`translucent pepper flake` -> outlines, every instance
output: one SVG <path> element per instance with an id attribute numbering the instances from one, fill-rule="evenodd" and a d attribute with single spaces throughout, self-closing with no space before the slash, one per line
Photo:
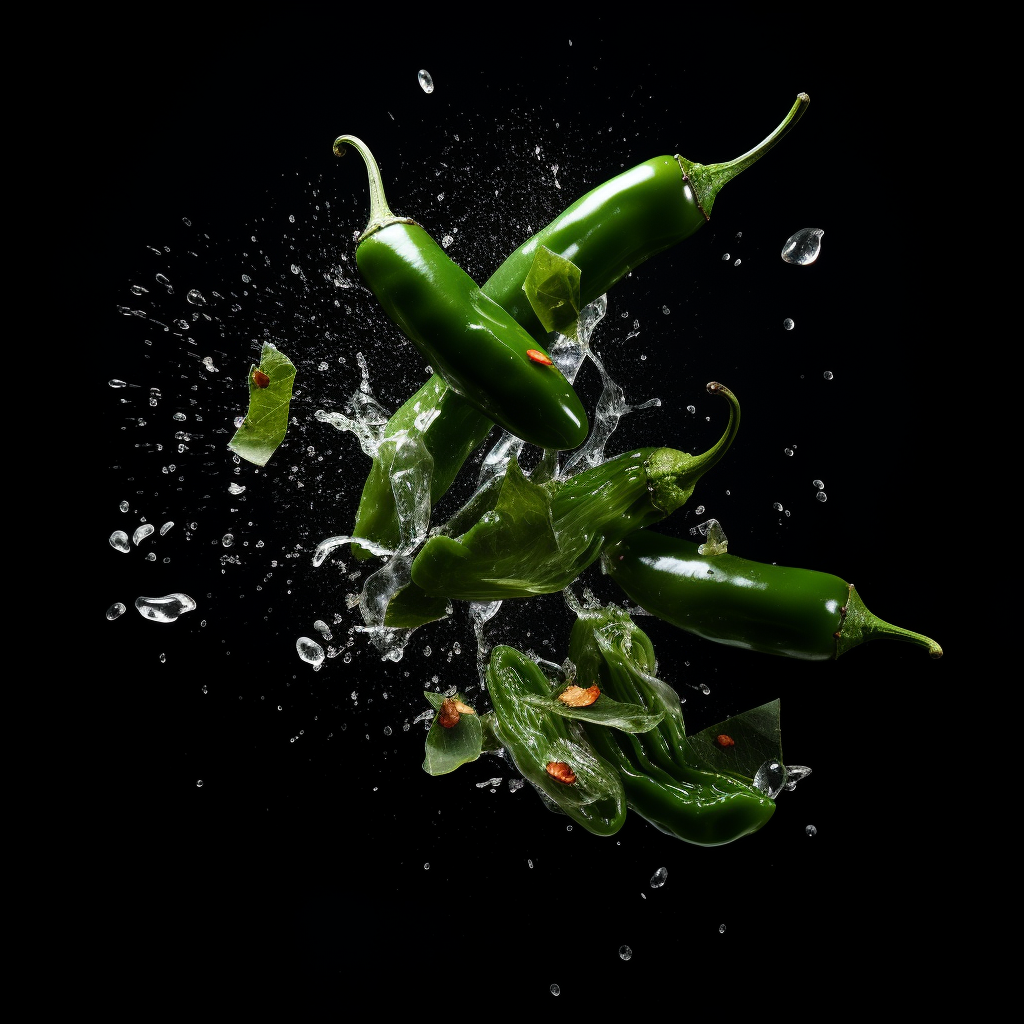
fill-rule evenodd
<path id="1" fill-rule="evenodd" d="M 576 776 L 573 770 L 567 763 L 558 761 L 553 761 L 546 764 L 546 771 L 551 777 L 560 782 L 567 785 L 573 785 L 576 781 Z"/>

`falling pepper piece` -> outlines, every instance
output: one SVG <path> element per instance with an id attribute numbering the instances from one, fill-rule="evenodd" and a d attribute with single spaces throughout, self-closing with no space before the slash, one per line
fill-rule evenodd
<path id="1" fill-rule="evenodd" d="M 557 781 L 570 786 L 576 782 L 576 776 L 573 770 L 567 763 L 558 761 L 547 762 L 546 769 L 547 773 Z"/>
<path id="2" fill-rule="evenodd" d="M 535 349 L 528 349 L 526 353 L 530 360 L 545 366 L 554 366 L 553 362 L 547 355 L 540 351 Z"/>
<path id="3" fill-rule="evenodd" d="M 724 749 L 730 747 L 735 746 L 735 740 L 726 734 L 719 734 L 716 738 L 716 742 L 718 746 Z"/>
<path id="4" fill-rule="evenodd" d="M 586 688 L 582 688 L 577 685 L 573 684 L 564 689 L 558 696 L 558 700 L 570 707 L 582 707 L 589 706 L 595 703 L 600 694 L 600 689 L 596 684 Z"/>
<path id="5" fill-rule="evenodd" d="M 253 370 L 253 382 L 257 388 L 264 389 L 268 387 L 270 383 L 269 375 L 258 369 Z"/>

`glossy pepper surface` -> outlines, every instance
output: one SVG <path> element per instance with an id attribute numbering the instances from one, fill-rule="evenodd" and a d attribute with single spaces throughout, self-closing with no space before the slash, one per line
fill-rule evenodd
<path id="1" fill-rule="evenodd" d="M 716 195 L 724 185 L 770 150 L 804 114 L 810 98 L 802 92 L 779 127 L 757 146 L 735 160 L 703 166 L 679 156 L 658 156 L 618 175 L 584 195 L 507 257 L 480 289 L 520 322 L 541 346 L 550 335 L 528 299 L 523 287 L 541 247 L 580 267 L 581 302 L 584 306 L 609 290 L 631 270 L 654 255 L 692 236 L 709 218 Z M 488 436 L 492 422 L 474 406 L 464 410 L 465 399 L 450 393 L 436 373 L 397 411 L 385 431 L 389 437 L 402 432 L 424 446 L 433 461 L 429 495 L 435 504 L 446 491 L 470 453 Z M 389 548 L 399 547 L 400 526 L 386 466 L 377 458 L 364 487 L 353 533 Z M 361 559 L 370 553 L 354 544 L 353 553 Z"/>
<path id="2" fill-rule="evenodd" d="M 550 698 L 551 685 L 535 661 L 509 646 L 497 646 L 492 651 L 486 674 L 488 692 L 494 709 L 495 732 L 520 773 L 561 810 L 591 832 L 600 835 L 613 835 L 623 824 L 628 811 L 622 782 L 617 772 L 594 751 L 577 723 L 530 702 L 529 697 Z"/>
<path id="3" fill-rule="evenodd" d="M 941 646 L 930 638 L 883 621 L 866 608 L 855 587 L 837 576 L 820 571 L 761 563 L 726 553 L 702 554 L 703 545 L 644 528 L 606 547 L 603 562 L 608 573 L 630 599 L 650 613 L 686 631 L 718 643 L 801 660 L 833 660 L 867 640 L 887 637 L 911 642 L 926 648 L 934 659 L 942 656 Z"/>
<path id="4" fill-rule="evenodd" d="M 577 680 L 582 687 L 596 682 L 602 692 L 623 703 L 638 704 L 663 715 L 657 727 L 642 733 L 630 733 L 587 722 L 583 729 L 597 752 L 615 768 L 623 782 L 628 806 L 664 833 L 700 846 L 721 846 L 758 830 L 774 815 L 775 801 L 747 781 L 700 765 L 686 738 L 680 698 L 674 689 L 657 677 L 657 663 L 650 639 L 625 612 L 612 608 L 581 610 L 570 637 L 569 656 L 577 670 Z"/>
<path id="5" fill-rule="evenodd" d="M 586 413 L 573 388 L 535 340 L 500 305 L 483 292 L 424 229 L 409 218 L 397 217 L 388 208 L 377 163 L 368 148 L 357 137 L 342 135 L 333 144 L 339 156 L 350 146 L 358 151 L 366 164 L 370 187 L 371 217 L 357 244 L 356 257 L 360 273 L 391 320 L 404 332 L 439 375 L 481 414 L 531 444 L 557 450 L 575 448 L 585 441 L 589 427 Z"/>

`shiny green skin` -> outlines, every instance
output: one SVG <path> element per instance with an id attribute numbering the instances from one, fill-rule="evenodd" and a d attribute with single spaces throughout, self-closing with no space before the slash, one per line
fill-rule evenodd
<path id="1" fill-rule="evenodd" d="M 602 692 L 623 703 L 641 704 L 653 712 L 665 712 L 660 724 L 646 733 L 630 733 L 586 722 L 585 733 L 599 755 L 615 767 L 624 785 L 628 807 L 663 832 L 697 846 L 722 846 L 758 830 L 774 815 L 774 800 L 741 780 L 692 765 L 678 695 L 666 685 L 651 682 L 657 668 L 653 647 L 648 636 L 624 613 L 604 609 L 597 613 L 581 612 L 570 637 L 569 658 L 576 665 L 580 686 L 597 684 Z M 595 628 L 602 628 L 608 643 L 599 646 L 595 638 Z"/>
<path id="2" fill-rule="evenodd" d="M 508 256 L 482 288 L 540 341 L 548 335 L 529 303 L 522 288 L 539 247 L 543 246 L 579 267 L 581 308 L 598 298 L 644 261 L 693 235 L 707 220 L 676 156 L 654 157 L 618 175 L 585 194 Z"/>
<path id="3" fill-rule="evenodd" d="M 587 415 L 577 394 L 558 368 L 535 361 L 526 354 L 540 346 L 498 303 L 485 294 L 421 226 L 396 221 L 363 236 L 356 251 L 358 269 L 390 319 L 410 338 L 435 371 L 479 413 L 525 441 L 540 447 L 561 450 L 579 447 L 586 439 L 589 428 Z"/>
<path id="4" fill-rule="evenodd" d="M 815 661 L 834 660 L 837 656 L 837 641 L 850 595 L 850 585 L 837 576 L 813 570 L 760 563 L 729 554 L 700 556 L 697 543 L 642 529 L 605 549 L 605 565 L 610 576 L 634 602 L 659 618 L 693 634 L 718 643 L 791 658 Z"/>
<path id="5" fill-rule="evenodd" d="M 493 648 L 487 671 L 487 689 L 494 711 L 497 736 L 523 776 L 573 820 L 597 835 L 612 835 L 622 827 L 628 812 L 622 783 L 614 768 L 595 755 L 577 725 L 564 717 L 535 707 L 523 699 L 525 695 L 550 696 L 552 688 L 535 661 L 513 648 L 504 645 Z M 545 769 L 551 760 L 568 762 L 577 775 L 577 782 L 571 785 L 556 781 Z"/>

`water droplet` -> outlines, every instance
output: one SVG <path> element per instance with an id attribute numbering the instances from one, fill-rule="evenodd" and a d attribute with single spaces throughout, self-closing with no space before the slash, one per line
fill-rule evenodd
<path id="1" fill-rule="evenodd" d="M 221 544 L 226 548 L 230 548 L 234 543 L 234 536 L 230 533 L 226 533 L 221 539 Z"/>
<path id="2" fill-rule="evenodd" d="M 162 663 L 166 663 L 166 654 L 162 652 L 159 656 L 159 661 Z"/>
<path id="3" fill-rule="evenodd" d="M 790 318 L 786 318 L 783 322 L 784 329 L 788 331 L 793 330 L 795 325 L 793 320 Z"/>
<path id="4" fill-rule="evenodd" d="M 186 297 L 188 302 L 194 305 L 206 305 L 206 301 L 200 292 L 196 289 L 190 289 Z"/>
<path id="5" fill-rule="evenodd" d="M 722 255 L 722 260 L 727 262 L 731 259 L 730 253 L 727 252 Z"/>
<path id="6" fill-rule="evenodd" d="M 787 776 L 786 768 L 776 760 L 765 761 L 758 769 L 753 780 L 753 786 L 773 799 L 781 792 L 785 785 Z"/>
<path id="7" fill-rule="evenodd" d="M 833 375 L 832 371 L 825 370 L 823 374 L 824 380 L 833 380 Z"/>
<path id="8" fill-rule="evenodd" d="M 155 598 L 139 597 L 135 602 L 135 606 L 143 617 L 153 621 L 165 623 L 175 621 L 180 615 L 193 610 L 196 606 L 195 601 L 185 593 L 173 593 L 163 597 Z"/>
<path id="9" fill-rule="evenodd" d="M 773 502 L 773 507 L 776 511 L 780 511 L 780 513 L 783 509 L 783 505 L 779 502 L 775 502 L 774 504 Z"/>
<path id="10" fill-rule="evenodd" d="M 162 525 L 159 531 L 160 537 L 165 536 L 174 525 L 173 521 L 168 521 Z"/>
<path id="11" fill-rule="evenodd" d="M 125 553 L 130 552 L 130 546 L 127 534 L 123 531 L 118 530 L 111 534 L 109 538 L 110 545 L 116 550 Z"/>
<path id="12" fill-rule="evenodd" d="M 320 619 L 317 619 L 314 623 L 314 628 L 321 633 L 325 640 L 329 641 L 333 639 L 333 635 L 331 630 L 327 623 Z"/>
<path id="13" fill-rule="evenodd" d="M 155 527 L 151 524 L 143 524 L 134 531 L 132 539 L 134 544 L 137 546 L 140 542 L 151 535 L 155 532 Z"/>
<path id="14" fill-rule="evenodd" d="M 425 862 L 423 866 L 424 871 L 425 870 L 429 870 L 430 866 L 429 862 Z"/>
<path id="15" fill-rule="evenodd" d="M 106 614 L 107 620 L 113 621 L 122 615 L 126 610 L 126 606 L 120 602 L 116 602 L 107 609 Z"/>
<path id="16" fill-rule="evenodd" d="M 657 869 L 650 879 L 650 886 L 653 888 L 659 888 L 663 886 L 667 880 L 668 874 L 667 868 L 663 866 Z"/>
<path id="17" fill-rule="evenodd" d="M 550 985 L 549 989 L 552 995 L 556 996 L 560 995 L 560 987 L 556 982 Z"/>
<path id="18" fill-rule="evenodd" d="M 815 496 L 818 501 L 823 502 L 827 501 L 827 497 L 825 492 L 823 490 L 819 490 Z"/>
<path id="19" fill-rule="evenodd" d="M 807 265 L 813 263 L 819 255 L 821 246 L 821 239 L 824 233 L 821 228 L 805 228 L 793 234 L 786 242 L 781 252 L 782 259 L 789 263 L 799 265 Z"/>
<path id="20" fill-rule="evenodd" d="M 417 81 L 425 93 L 429 94 L 434 91 L 434 83 L 432 77 L 428 71 L 420 69 L 417 75 Z"/>
<path id="21" fill-rule="evenodd" d="M 246 486 L 231 482 L 228 487 L 229 493 L 233 495 L 239 495 L 245 492 Z"/>
<path id="22" fill-rule="evenodd" d="M 112 388 L 122 388 L 128 386 L 126 382 L 122 380 L 118 379 L 112 379 L 108 381 L 108 385 Z"/>
<path id="23" fill-rule="evenodd" d="M 736 258 L 733 262 L 733 266 L 737 266 L 741 265 L 742 260 L 740 258 Z"/>
<path id="24" fill-rule="evenodd" d="M 816 479 L 812 481 L 812 482 L 815 487 L 820 490 L 824 488 L 824 483 L 820 479 Z"/>
<path id="25" fill-rule="evenodd" d="M 324 650 L 321 646 L 311 639 L 307 637 L 300 637 L 296 642 L 296 649 L 301 659 L 305 662 L 312 665 L 317 672 L 320 668 L 325 656 Z"/>
<path id="26" fill-rule="evenodd" d="M 711 691 L 709 685 L 705 683 L 701 683 L 699 687 L 700 691 L 705 695 L 709 695 Z"/>
<path id="27" fill-rule="evenodd" d="M 628 960 L 632 957 L 632 952 L 631 948 L 627 945 L 620 946 L 618 951 L 619 955 L 622 960 Z"/>
<path id="28" fill-rule="evenodd" d="M 794 453 L 793 449 L 789 447 L 784 449 L 784 454 L 787 456 L 792 457 Z"/>
<path id="29" fill-rule="evenodd" d="M 695 406 L 691 404 L 686 407 L 687 412 L 693 415 L 696 411 Z"/>
<path id="30" fill-rule="evenodd" d="M 808 836 L 813 836 L 817 834 L 817 828 L 812 824 L 810 824 L 805 827 L 805 834 Z"/>
<path id="31" fill-rule="evenodd" d="M 204 684 L 201 689 L 204 694 L 208 694 L 208 685 Z"/>
<path id="32" fill-rule="evenodd" d="M 204 784 L 202 779 L 198 779 L 196 784 L 198 788 L 202 788 L 203 784 Z"/>
<path id="33" fill-rule="evenodd" d="M 724 934 L 726 930 L 726 925 L 723 923 L 721 923 L 718 930 L 720 934 Z"/>
<path id="34" fill-rule="evenodd" d="M 127 513 L 130 507 L 128 501 L 123 501 L 119 504 L 119 508 L 122 513 Z"/>

